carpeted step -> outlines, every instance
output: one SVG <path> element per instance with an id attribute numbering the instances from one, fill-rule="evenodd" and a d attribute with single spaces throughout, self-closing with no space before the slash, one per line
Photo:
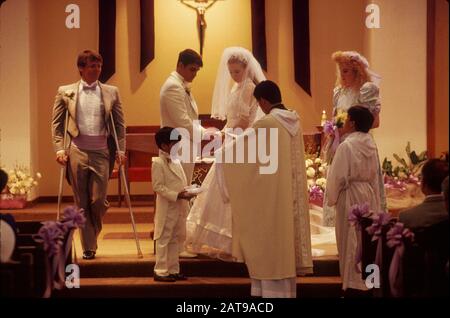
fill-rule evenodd
<path id="1" fill-rule="evenodd" d="M 80 274 L 82 278 L 109 277 L 152 277 L 155 261 L 154 257 L 139 259 L 134 259 L 118 258 L 110 260 L 106 259 L 90 261 L 80 261 Z M 248 271 L 244 263 L 227 262 L 210 258 L 206 256 L 198 256 L 197 258 L 189 259 L 180 259 L 180 263 L 181 271 L 188 276 L 219 277 L 248 277 Z M 337 257 L 320 257 L 313 259 L 314 276 L 318 277 L 325 276 L 339 276 L 339 266 Z"/>
<path id="2" fill-rule="evenodd" d="M 125 278 L 82 278 L 80 281 L 80 288 L 66 289 L 53 292 L 53 297 L 57 298 L 76 297 L 83 297 L 88 298 L 92 297 L 99 298 L 117 297 L 124 298 L 213 298 L 221 297 L 232 298 L 246 298 L 250 297 L 250 279 L 242 277 L 190 277 L 185 281 L 178 281 L 173 283 L 155 282 L 152 278 L 146 277 L 129 277 Z M 341 281 L 339 277 L 297 277 L 297 295 L 299 298 L 320 297 L 340 297 Z"/>
<path id="3" fill-rule="evenodd" d="M 16 221 L 40 221 L 56 220 L 57 212 L 57 208 L 56 204 L 47 203 L 43 204 L 38 203 L 36 204 L 30 204 L 30 206 L 26 208 L 18 210 L 9 210 L 8 213 L 12 214 Z M 119 224 L 117 223 L 131 224 L 131 219 L 129 209 L 124 205 L 121 207 L 117 207 L 116 203 L 112 203 L 103 219 L 103 224 Z M 148 202 L 141 202 L 132 202 L 132 209 L 134 217 L 136 223 L 153 223 L 154 215 L 154 208 Z M 64 203 L 61 209 L 61 213 L 63 213 L 64 208 L 74 203 Z"/>

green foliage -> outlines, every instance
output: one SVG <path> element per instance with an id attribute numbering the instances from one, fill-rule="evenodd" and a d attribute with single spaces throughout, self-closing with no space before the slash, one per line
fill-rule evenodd
<path id="1" fill-rule="evenodd" d="M 400 179 L 405 179 L 411 176 L 419 177 L 420 172 L 422 167 L 428 158 L 427 155 L 427 151 L 422 151 L 419 155 L 413 150 L 412 152 L 411 149 L 410 142 L 408 142 L 405 149 L 409 163 L 404 159 L 394 152 L 393 156 L 399 165 L 395 166 L 386 158 L 384 158 L 382 166 L 382 170 L 385 175 L 392 177 L 396 177 Z"/>

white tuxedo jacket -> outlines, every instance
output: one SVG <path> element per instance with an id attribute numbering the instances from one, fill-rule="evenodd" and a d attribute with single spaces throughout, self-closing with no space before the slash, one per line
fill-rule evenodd
<path id="1" fill-rule="evenodd" d="M 188 201 L 184 200 L 177 200 L 178 194 L 188 185 L 186 176 L 183 169 L 180 164 L 171 162 L 167 157 L 152 157 L 152 187 L 157 196 L 156 202 L 154 240 L 158 239 L 161 235 L 166 221 L 167 215 L 172 214 L 180 214 L 184 219 L 187 215 L 188 211 Z"/>
<path id="2" fill-rule="evenodd" d="M 200 135 L 204 129 L 200 126 L 193 128 L 193 120 L 198 120 L 198 108 L 192 93 L 189 93 L 184 81 L 182 77 L 175 71 L 170 74 L 170 75 L 162 87 L 160 93 L 160 103 L 161 127 L 168 126 L 174 128 L 185 128 L 189 133 L 192 141 L 194 128 Z"/>

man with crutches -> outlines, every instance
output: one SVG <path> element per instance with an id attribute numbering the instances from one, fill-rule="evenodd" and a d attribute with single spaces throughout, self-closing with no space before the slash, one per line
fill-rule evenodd
<path id="1" fill-rule="evenodd" d="M 69 85 L 59 87 L 53 108 L 52 127 L 52 134 L 53 142 L 56 153 L 56 161 L 66 167 L 66 177 L 73 190 L 76 205 L 84 210 L 86 221 L 85 227 L 80 230 L 80 235 L 84 259 L 94 259 L 97 249 L 97 239 L 102 228 L 102 219 L 109 205 L 106 199 L 108 181 L 113 169 L 115 160 L 120 166 L 124 177 L 122 164 L 125 159 L 125 129 L 124 120 L 118 88 L 98 82 L 102 66 L 102 57 L 97 53 L 87 49 L 78 55 L 77 66 L 82 80 Z M 130 211 L 139 256 L 142 256 L 137 237 L 128 191 L 126 197 Z M 62 191 L 62 176 L 60 182 L 58 210 Z"/>

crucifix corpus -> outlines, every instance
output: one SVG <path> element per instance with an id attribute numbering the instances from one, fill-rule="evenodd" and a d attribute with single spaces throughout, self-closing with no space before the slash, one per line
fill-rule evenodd
<path id="1" fill-rule="evenodd" d="M 196 10 L 197 16 L 197 28 L 199 37 L 200 45 L 200 55 L 203 55 L 203 50 L 205 33 L 207 25 L 205 17 L 206 10 L 216 3 L 216 2 L 220 0 L 180 0 L 180 2 L 192 9 Z"/>

